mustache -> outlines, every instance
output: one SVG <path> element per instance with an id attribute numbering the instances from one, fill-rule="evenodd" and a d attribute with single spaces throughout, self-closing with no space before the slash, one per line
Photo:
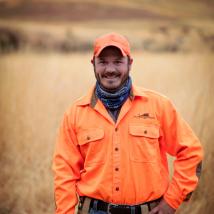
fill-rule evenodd
<path id="1" fill-rule="evenodd" d="M 104 77 L 115 76 L 120 76 L 121 75 L 120 72 L 114 71 L 107 71 L 100 76 Z"/>

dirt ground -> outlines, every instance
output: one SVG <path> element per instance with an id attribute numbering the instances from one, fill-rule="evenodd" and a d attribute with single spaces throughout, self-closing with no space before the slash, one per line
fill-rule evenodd
<path id="1" fill-rule="evenodd" d="M 52 54 L 19 53 L 6 55 L 0 57 L 0 116 L 1 120 L 0 127 L 1 142 L 0 147 L 1 154 L 0 159 L 1 174 L 0 213 L 22 214 L 26 213 L 37 213 L 42 214 L 53 213 L 54 208 L 53 191 L 53 181 L 51 167 L 52 156 L 57 130 L 64 111 L 75 99 L 84 94 L 94 82 L 93 71 L 90 63 L 91 53 L 66 55 Z M 134 65 L 131 73 L 134 83 L 163 93 L 170 97 L 184 117 L 189 122 L 204 146 L 205 156 L 202 175 L 199 186 L 192 199 L 188 204 L 184 204 L 178 212 L 191 214 L 212 213 L 213 205 L 213 173 L 212 168 L 214 151 L 212 141 L 214 136 L 212 119 L 214 115 L 213 87 L 214 79 L 213 67 L 214 55 L 206 54 L 146 54 L 142 52 L 133 53 Z"/>

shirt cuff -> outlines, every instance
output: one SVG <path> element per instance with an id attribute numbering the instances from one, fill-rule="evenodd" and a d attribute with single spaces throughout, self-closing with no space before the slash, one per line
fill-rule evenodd
<path id="1" fill-rule="evenodd" d="M 163 197 L 164 199 L 172 208 L 177 209 L 178 209 L 178 208 L 184 200 L 186 198 L 184 197 L 179 197 L 178 195 L 174 196 L 171 195 L 167 193 L 165 193 Z"/>

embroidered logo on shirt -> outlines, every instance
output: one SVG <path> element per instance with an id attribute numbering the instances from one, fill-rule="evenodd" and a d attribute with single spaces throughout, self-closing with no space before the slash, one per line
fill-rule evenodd
<path id="1" fill-rule="evenodd" d="M 156 119 L 148 114 L 150 113 L 137 113 L 139 114 L 133 116 L 136 118 L 141 118 L 145 119 L 149 118 L 152 119 Z"/>

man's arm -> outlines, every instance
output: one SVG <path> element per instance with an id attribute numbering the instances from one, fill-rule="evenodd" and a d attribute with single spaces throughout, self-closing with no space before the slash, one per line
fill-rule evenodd
<path id="1" fill-rule="evenodd" d="M 167 202 L 172 208 L 177 209 L 180 205 L 187 197 L 196 187 L 198 182 L 197 171 L 197 167 L 201 162 L 203 154 L 202 147 L 198 139 L 195 135 L 190 127 L 182 118 L 171 103 L 170 101 L 167 101 L 163 110 L 162 121 L 163 143 L 166 150 L 169 154 L 176 157 L 174 164 L 174 171 L 173 175 L 172 180 L 166 192 L 163 197 L 165 202 Z"/>
<path id="2" fill-rule="evenodd" d="M 56 207 L 56 214 L 73 214 L 75 210 L 75 206 L 78 202 L 76 192 L 76 182 L 80 177 L 80 170 L 83 164 L 83 161 L 79 150 L 77 144 L 76 136 L 70 120 L 67 114 L 65 114 L 62 123 L 60 127 L 59 133 L 56 144 L 55 151 L 53 159 L 54 183 L 54 187 Z"/>

